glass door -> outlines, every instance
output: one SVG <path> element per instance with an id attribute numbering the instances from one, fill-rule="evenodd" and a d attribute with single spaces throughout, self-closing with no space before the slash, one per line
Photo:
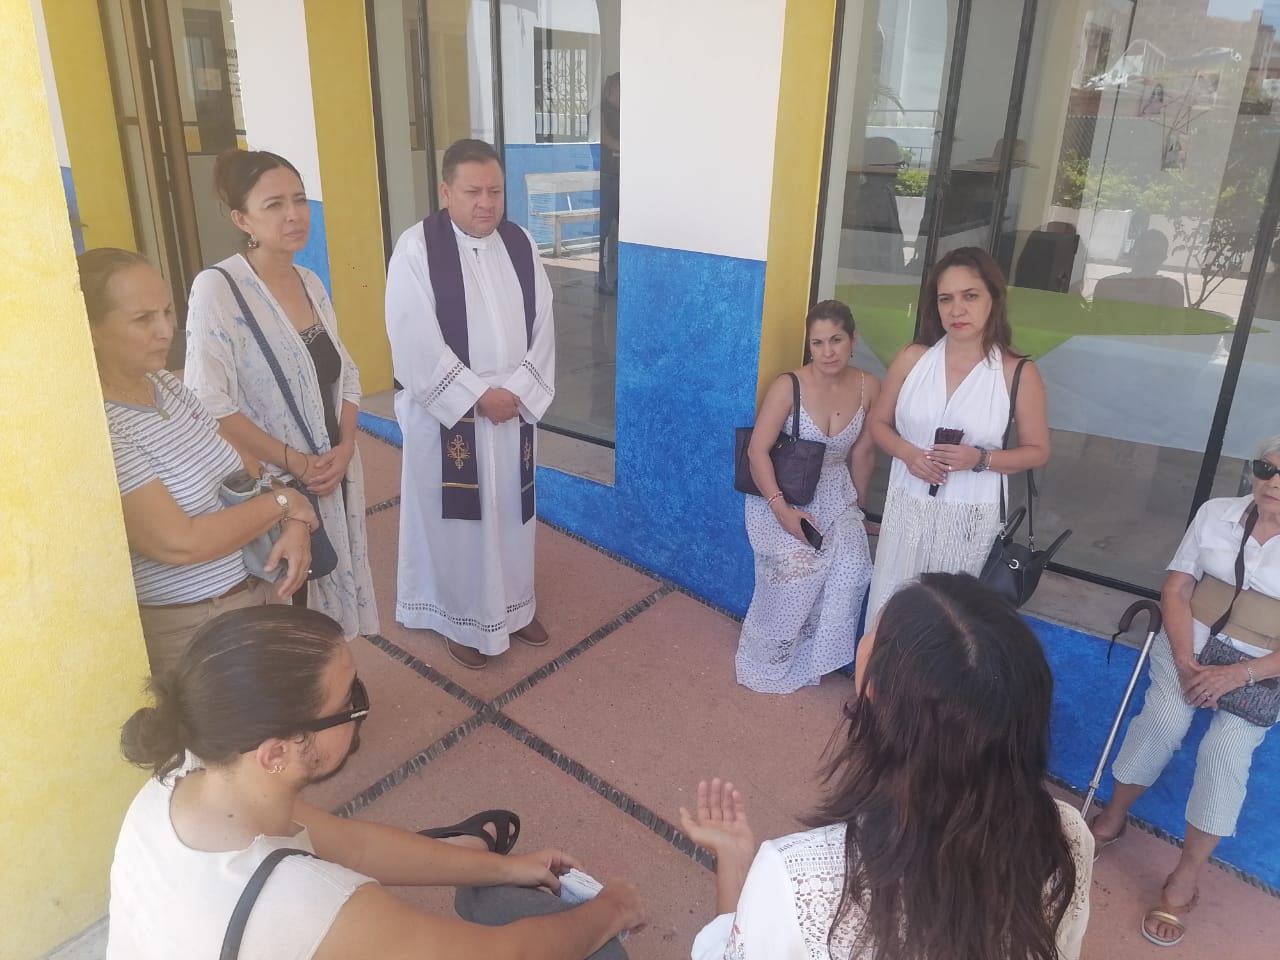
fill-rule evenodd
<path id="1" fill-rule="evenodd" d="M 185 321 L 185 307 L 191 280 L 204 266 L 240 249 L 240 235 L 221 208 L 212 188 L 212 167 L 218 152 L 244 143 L 232 21 L 228 0 L 205 0 L 185 6 L 172 0 L 109 0 L 102 5 L 119 131 L 124 153 L 138 250 L 153 260 L 171 283 L 180 324 Z M 181 366 L 184 344 L 178 336 L 170 359 L 173 366 Z"/>

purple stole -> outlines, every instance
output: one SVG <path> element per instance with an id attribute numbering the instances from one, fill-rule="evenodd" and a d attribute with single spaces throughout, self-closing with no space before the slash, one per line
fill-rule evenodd
<path id="1" fill-rule="evenodd" d="M 464 365 L 470 366 L 467 311 L 458 240 L 447 211 L 441 210 L 423 221 L 429 276 L 436 303 L 436 314 L 444 341 Z M 481 520 L 481 506 L 475 425 L 476 410 L 473 406 L 456 424 L 440 426 L 442 516 L 446 519 Z M 528 239 L 518 226 L 504 219 L 499 224 L 497 230 L 515 270 L 523 295 L 527 350 L 531 340 L 536 308 L 533 251 Z M 519 440 L 522 522 L 526 523 L 534 516 L 534 428 L 521 417 Z"/>

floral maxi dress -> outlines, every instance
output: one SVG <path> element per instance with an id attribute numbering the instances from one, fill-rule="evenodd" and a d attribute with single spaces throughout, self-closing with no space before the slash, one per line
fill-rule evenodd
<path id="1" fill-rule="evenodd" d="M 863 428 L 866 412 L 861 407 L 847 426 L 833 438 L 825 435 L 800 405 L 800 437 L 828 444 L 814 500 L 803 508 L 814 518 L 824 543 L 819 551 L 785 531 L 761 497 L 747 496 L 745 508 L 746 528 L 755 557 L 755 591 L 743 624 L 736 659 L 737 682 L 757 692 L 784 694 L 819 682 L 822 676 L 853 661 L 860 612 L 872 575 L 872 564 L 859 499 L 848 466 L 849 453 Z M 789 433 L 790 417 L 783 428 Z"/>

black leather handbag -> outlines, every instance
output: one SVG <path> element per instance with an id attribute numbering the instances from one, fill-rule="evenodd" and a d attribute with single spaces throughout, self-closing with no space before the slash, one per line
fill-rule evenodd
<path id="1" fill-rule="evenodd" d="M 1020 507 L 1007 517 L 1003 479 L 1000 491 L 1000 514 L 1001 528 L 994 541 L 979 577 L 980 581 L 1016 607 L 1020 607 L 1033 595 L 1046 566 L 1072 533 L 1071 529 L 1064 530 L 1044 551 L 1034 549 L 1034 499 L 1037 494 L 1031 471 L 1027 471 L 1027 507 Z M 1010 396 L 1010 413 L 1001 448 L 1007 449 L 1015 415 L 1016 398 L 1022 370 L 1028 360 L 1022 359 L 1016 368 Z M 1028 522 L 1028 539 L 1025 545 L 1015 542 L 1014 537 L 1025 515 Z"/>
<path id="2" fill-rule="evenodd" d="M 826 451 L 826 443 L 799 438 L 799 420 L 801 401 L 798 377 L 793 373 L 788 373 L 793 385 L 792 429 L 790 434 L 781 431 L 769 452 L 779 489 L 788 505 L 804 506 L 813 500 Z M 754 427 L 741 427 L 736 429 L 735 448 L 735 489 L 749 495 L 762 496 L 750 473 L 748 450 Z"/>

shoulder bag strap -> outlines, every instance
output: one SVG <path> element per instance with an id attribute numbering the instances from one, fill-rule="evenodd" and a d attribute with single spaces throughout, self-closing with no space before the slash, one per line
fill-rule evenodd
<path id="1" fill-rule="evenodd" d="M 285 402 L 308 444 L 312 455 L 319 455 L 320 451 L 299 409 L 277 358 L 233 277 L 223 267 L 215 266 L 211 268 L 222 274 L 226 280 L 241 311 L 247 326 L 252 333 L 276 381 Z"/>
<path id="2" fill-rule="evenodd" d="M 1001 449 L 1007 449 L 1011 433 L 1016 417 L 1016 401 L 1023 368 L 1029 359 L 1024 357 L 1017 363 L 1011 386 L 1009 412 L 1005 430 L 1002 439 Z M 1000 477 L 999 515 L 1002 533 L 1005 526 L 1007 518 L 1006 512 L 1005 483 L 1004 477 Z M 1032 498 L 1030 475 L 1028 470 L 1028 504 L 1029 532 L 1033 529 L 1031 520 Z"/>
<path id="3" fill-rule="evenodd" d="M 1235 586 L 1232 600 L 1226 611 L 1209 627 L 1209 634 L 1210 638 L 1217 636 L 1229 620 L 1236 601 L 1243 588 L 1245 569 L 1244 553 L 1246 545 L 1258 518 L 1258 511 L 1255 503 L 1250 508 L 1246 521 L 1235 563 Z"/>
<path id="4" fill-rule="evenodd" d="M 269 853 L 259 865 L 249 880 L 233 910 L 219 956 L 219 960 L 236 960 L 250 913 L 270 874 L 283 859 L 291 855 L 314 856 L 309 852 L 294 848 L 278 848 Z"/>
<path id="5" fill-rule="evenodd" d="M 792 429 L 791 434 L 793 438 L 799 438 L 800 432 L 800 422 L 799 424 L 801 400 L 800 389 L 798 378 L 794 372 L 788 372 L 787 375 L 792 381 L 793 389 L 793 400 Z"/>

